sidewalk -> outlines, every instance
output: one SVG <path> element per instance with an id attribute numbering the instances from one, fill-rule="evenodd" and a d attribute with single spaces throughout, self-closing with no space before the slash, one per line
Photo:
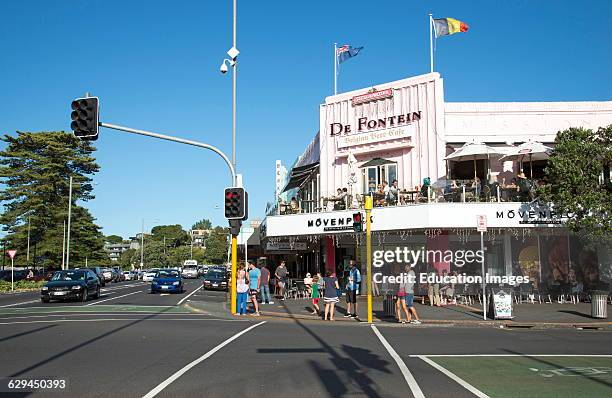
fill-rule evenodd
<path id="1" fill-rule="evenodd" d="M 483 320 L 481 306 L 477 303 L 472 306 L 452 305 L 437 307 L 421 304 L 419 299 L 415 304 L 415 308 L 423 324 L 435 324 L 465 326 L 494 326 L 536 328 L 578 328 L 583 327 L 612 328 L 612 322 L 607 319 L 595 319 L 590 316 L 591 303 L 568 304 L 549 303 L 538 304 L 524 303 L 513 306 L 513 320 Z M 317 315 L 311 315 L 313 308 L 310 300 L 302 299 L 289 299 L 282 301 L 276 300 L 274 304 L 268 304 L 260 305 L 260 311 L 263 316 L 274 318 L 287 318 L 317 320 Z M 346 311 L 346 302 L 342 296 L 336 306 L 335 321 L 352 322 L 363 322 L 366 318 L 366 300 L 365 296 L 360 296 L 358 302 L 358 319 L 344 318 Z M 381 297 L 374 297 L 373 302 L 373 321 L 382 324 L 395 324 L 396 320 L 392 317 L 386 317 L 383 310 L 383 301 Z M 608 304 L 608 313 L 612 312 L 612 306 Z M 324 310 L 324 305 L 319 306 Z"/>

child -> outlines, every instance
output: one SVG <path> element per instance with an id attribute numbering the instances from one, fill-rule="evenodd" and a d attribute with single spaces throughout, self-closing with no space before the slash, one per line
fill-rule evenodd
<path id="1" fill-rule="evenodd" d="M 312 290 L 311 295 L 313 307 L 316 309 L 311 313 L 314 315 L 319 315 L 320 311 L 319 304 L 318 306 L 319 298 L 319 284 L 318 286 L 319 278 L 319 274 L 315 275 L 312 281 L 311 290 Z"/>

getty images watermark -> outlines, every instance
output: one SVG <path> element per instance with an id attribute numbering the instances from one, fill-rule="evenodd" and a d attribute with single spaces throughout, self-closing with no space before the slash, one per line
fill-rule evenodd
<path id="1" fill-rule="evenodd" d="M 453 265 L 459 268 L 471 263 L 481 264 L 484 259 L 484 252 L 480 250 L 432 250 L 426 249 L 412 250 L 407 247 L 398 247 L 394 250 L 377 250 L 373 252 L 373 260 L 372 265 L 377 268 L 399 266 L 400 270 L 405 270 L 407 265 L 413 268 L 418 264 L 444 263 Z M 405 272 L 383 274 L 382 270 L 373 273 L 373 278 L 375 283 L 391 284 L 406 283 L 473 284 L 482 284 L 482 275 L 468 275 L 464 273 L 444 275 L 439 275 L 435 272 L 427 273 L 420 273 L 417 280 L 416 274 Z M 491 275 L 487 273 L 485 277 L 486 284 L 506 284 L 515 285 L 529 282 L 529 276 L 505 276 Z"/>

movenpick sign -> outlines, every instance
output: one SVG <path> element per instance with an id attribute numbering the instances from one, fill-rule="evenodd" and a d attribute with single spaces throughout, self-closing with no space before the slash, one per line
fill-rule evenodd
<path id="1" fill-rule="evenodd" d="M 12 259 L 14 258 L 17 252 L 17 250 L 7 250 L 7 255 Z"/>

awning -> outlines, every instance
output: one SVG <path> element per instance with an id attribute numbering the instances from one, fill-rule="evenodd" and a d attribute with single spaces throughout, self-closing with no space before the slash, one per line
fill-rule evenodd
<path id="1" fill-rule="evenodd" d="M 319 162 L 314 163 L 298 167 L 294 167 L 291 171 L 291 175 L 287 184 L 284 188 L 282 192 L 284 192 L 294 188 L 298 188 L 304 184 L 309 178 L 319 170 Z"/>
<path id="2" fill-rule="evenodd" d="M 360 166 L 360 168 L 371 167 L 372 167 L 395 163 L 395 162 L 385 159 L 377 157 L 376 157 L 365 163 Z"/>

